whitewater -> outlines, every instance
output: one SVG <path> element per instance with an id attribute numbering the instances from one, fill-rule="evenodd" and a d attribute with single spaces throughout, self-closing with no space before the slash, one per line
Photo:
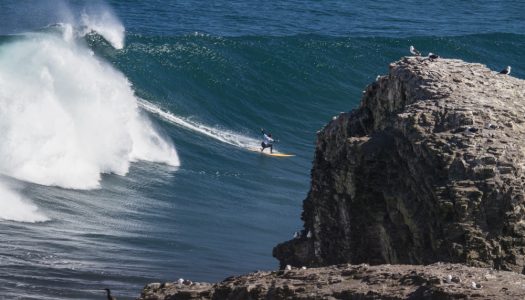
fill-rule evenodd
<path id="1" fill-rule="evenodd" d="M 97 58 L 81 39 L 84 35 L 102 28 L 101 34 L 117 48 L 122 48 L 124 43 L 122 25 L 113 26 L 114 18 L 104 17 L 110 21 L 105 27 L 83 15 L 84 24 L 96 24 L 96 26 L 78 30 L 70 24 L 61 24 L 56 31 L 29 33 L 12 37 L 10 41 L 0 45 L 0 130 L 3 136 L 0 142 L 0 173 L 5 176 L 27 182 L 72 189 L 94 189 L 100 186 L 101 174 L 112 173 L 124 176 L 128 172 L 131 162 L 142 160 L 180 166 L 180 161 L 172 141 L 161 134 L 150 120 L 138 107 L 138 102 L 131 85 L 125 76 L 103 60 Z M 12 209 L 0 209 L 0 219 L 35 222 L 48 220 L 27 198 L 3 183 L 0 187 L 1 205 Z"/>
<path id="2" fill-rule="evenodd" d="M 168 111 L 164 110 L 158 106 L 144 99 L 139 99 L 138 103 L 141 108 L 151 113 L 156 115 L 166 122 L 203 135 L 229 145 L 248 150 L 259 147 L 260 140 L 225 129 L 213 127 L 178 116 Z"/>

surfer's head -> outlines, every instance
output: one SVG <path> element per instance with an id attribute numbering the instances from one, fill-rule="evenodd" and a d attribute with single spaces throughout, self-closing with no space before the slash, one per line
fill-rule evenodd
<path id="1" fill-rule="evenodd" d="M 272 137 L 272 134 L 270 133 L 267 135 L 270 137 Z"/>

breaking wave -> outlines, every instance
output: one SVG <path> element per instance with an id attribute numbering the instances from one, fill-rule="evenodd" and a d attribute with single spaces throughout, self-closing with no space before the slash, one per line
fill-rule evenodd
<path id="1" fill-rule="evenodd" d="M 181 165 L 177 153 L 171 141 L 160 134 L 154 125 L 138 107 L 137 101 L 130 83 L 125 76 L 109 64 L 95 56 L 93 52 L 78 41 L 79 36 L 95 30 L 116 48 L 122 48 L 124 44 L 124 31 L 113 23 L 106 31 L 102 25 L 116 21 L 107 16 L 94 18 L 84 15 L 83 20 L 85 27 L 79 29 L 66 23 L 56 26 L 61 30 L 26 34 L 5 39 L 0 46 L 0 131 L 2 135 L 0 142 L 0 174 L 21 180 L 46 185 L 77 189 L 90 189 L 99 187 L 102 173 L 127 174 L 131 161 L 142 160 L 164 163 L 174 166 Z M 4 207 L 0 219 L 35 222 L 45 221 L 46 217 L 38 213 L 36 207 L 17 193 L 6 186 L 0 186 L 0 208 Z"/>

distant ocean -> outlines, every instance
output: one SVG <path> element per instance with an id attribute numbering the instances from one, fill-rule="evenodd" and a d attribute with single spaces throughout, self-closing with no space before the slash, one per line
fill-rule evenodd
<path id="1" fill-rule="evenodd" d="M 447 57 L 482 63 L 497 71 L 511 64 L 514 77 L 524 78 L 525 20 L 525 1 L 246 1 L 73 1 L 3 0 L 0 7 L 0 299 L 103 299 L 106 286 L 120 299 L 134 299 L 146 283 L 176 280 L 181 277 L 197 281 L 213 281 L 256 270 L 274 269 L 279 265 L 271 255 L 273 246 L 292 237 L 294 231 L 301 229 L 300 214 L 309 186 L 309 173 L 314 152 L 316 132 L 336 114 L 357 107 L 364 86 L 388 71 L 388 63 L 408 54 L 409 45 Z M 246 150 L 261 143 L 260 127 L 272 132 L 279 141 L 275 150 L 297 156 L 279 160 Z"/>

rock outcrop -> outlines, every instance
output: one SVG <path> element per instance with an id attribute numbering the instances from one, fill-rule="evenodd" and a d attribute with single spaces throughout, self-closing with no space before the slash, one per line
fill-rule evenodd
<path id="1" fill-rule="evenodd" d="M 268 272 L 259 272 L 237 277 L 232 277 L 216 284 L 199 283 L 188 285 L 173 283 L 153 283 L 144 288 L 139 300 L 185 300 L 228 299 L 234 300 L 299 299 L 456 299 L 522 299 L 525 294 L 525 275 L 509 272 L 447 264 L 435 264 L 428 266 L 389 265 L 374 266 L 362 265 L 341 265 L 310 269 L 296 269 L 288 271 Z"/>
<path id="2" fill-rule="evenodd" d="M 305 229 L 300 237 L 278 245 L 274 250 L 274 255 L 283 265 L 304 266 L 323 266 L 342 263 L 361 264 L 430 264 L 439 261 L 525 273 L 525 200 L 524 195 L 525 135 L 525 81 L 491 71 L 485 66 L 452 59 L 432 60 L 410 57 L 391 64 L 389 73 L 367 87 L 359 109 L 335 117 L 318 135 L 312 175 L 311 189 L 304 203 L 303 219 Z"/>

